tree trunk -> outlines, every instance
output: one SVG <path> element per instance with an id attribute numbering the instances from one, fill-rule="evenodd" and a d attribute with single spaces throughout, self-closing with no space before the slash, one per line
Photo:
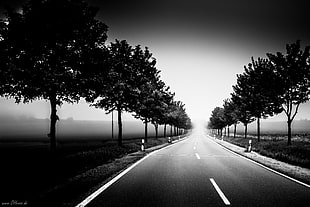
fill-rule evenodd
<path id="1" fill-rule="evenodd" d="M 234 127 L 234 138 L 236 138 L 236 134 L 237 124 L 235 122 Z"/>
<path id="2" fill-rule="evenodd" d="M 287 120 L 288 128 L 288 140 L 287 145 L 291 145 L 292 144 L 291 141 L 292 136 L 291 127 L 292 121 L 288 116 L 288 122 Z"/>
<path id="3" fill-rule="evenodd" d="M 247 126 L 248 128 L 247 124 L 244 124 L 245 127 L 244 138 L 247 139 Z"/>
<path id="4" fill-rule="evenodd" d="M 258 116 L 257 121 L 257 141 L 260 142 L 260 119 Z"/>
<path id="5" fill-rule="evenodd" d="M 55 152 L 56 150 L 56 123 L 58 119 L 56 105 L 57 107 L 56 95 L 52 95 L 50 98 L 51 111 L 50 120 L 50 131 L 49 135 L 50 141 L 50 148 L 52 152 Z"/>
<path id="6" fill-rule="evenodd" d="M 158 139 L 158 124 L 154 124 L 155 130 L 155 138 Z"/>
<path id="7" fill-rule="evenodd" d="M 111 122 L 112 128 L 112 141 L 114 138 L 114 123 L 113 110 L 112 112 L 112 124 Z"/>
<path id="8" fill-rule="evenodd" d="M 171 124 L 170 126 L 170 135 L 172 138 L 173 134 L 173 128 L 172 130 L 173 126 Z"/>
<path id="9" fill-rule="evenodd" d="M 229 132 L 227 134 L 229 138 L 230 136 L 230 130 L 228 125 L 227 131 Z"/>
<path id="10" fill-rule="evenodd" d="M 147 142 L 148 136 L 148 122 L 146 117 L 145 119 L 145 123 L 144 121 L 145 127 L 145 142 Z"/>
<path id="11" fill-rule="evenodd" d="M 117 109 L 118 113 L 118 125 L 119 129 L 118 138 L 118 146 L 122 146 L 122 111 L 120 107 Z"/>
<path id="12" fill-rule="evenodd" d="M 167 124 L 164 124 L 164 138 L 166 138 L 166 134 Z"/>

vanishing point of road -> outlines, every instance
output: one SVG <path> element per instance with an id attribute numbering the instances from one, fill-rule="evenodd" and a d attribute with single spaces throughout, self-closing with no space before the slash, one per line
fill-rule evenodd
<path id="1" fill-rule="evenodd" d="M 154 206 L 198 207 L 215 206 L 260 206 L 264 207 L 271 206 L 279 206 L 283 207 L 288 206 L 310 206 L 310 188 L 270 171 L 221 147 L 205 134 L 203 129 L 194 129 L 193 133 L 185 140 L 153 153 L 129 171 L 127 173 L 92 200 L 86 207 L 105 206 L 103 207 L 136 206 L 143 206 L 147 207 Z"/>

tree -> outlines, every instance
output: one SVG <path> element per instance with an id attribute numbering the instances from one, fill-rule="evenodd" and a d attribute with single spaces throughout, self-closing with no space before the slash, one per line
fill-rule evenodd
<path id="1" fill-rule="evenodd" d="M 186 112 L 185 105 L 180 101 L 174 101 L 173 98 L 174 94 L 168 92 L 169 87 L 165 93 L 166 98 L 165 99 L 163 108 L 161 118 L 159 123 L 165 125 L 164 129 L 164 133 L 166 136 L 166 125 L 170 125 L 171 128 L 170 135 L 173 136 L 173 127 L 174 129 L 174 135 L 178 135 L 182 132 L 186 130 L 191 129 L 192 126 L 191 121 L 189 117 Z"/>
<path id="2" fill-rule="evenodd" d="M 248 64 L 248 66 L 244 66 L 244 73 L 242 74 L 243 78 L 247 79 L 247 84 L 242 86 L 242 81 L 238 82 L 238 87 L 244 87 L 243 91 L 248 91 L 247 95 L 247 101 L 249 112 L 256 118 L 257 122 L 257 138 L 260 142 L 260 118 L 266 118 L 282 112 L 282 107 L 280 102 L 277 96 L 282 89 L 280 88 L 279 79 L 276 75 L 270 64 L 268 60 L 260 58 L 256 61 L 252 56 L 251 63 Z"/>
<path id="3" fill-rule="evenodd" d="M 10 63 L 8 53 L 8 49 L 5 45 L 4 42 L 5 44 L 4 38 L 6 38 L 5 34 L 7 33 L 8 27 L 7 22 L 4 20 L 0 20 L 0 96 L 5 96 L 9 95 L 12 91 L 13 90 L 12 86 L 13 84 L 12 83 L 13 79 L 12 78 L 12 74 L 9 72 L 13 70 L 13 68 L 11 67 L 13 67 Z"/>
<path id="4" fill-rule="evenodd" d="M 143 89 L 144 95 L 140 97 L 139 101 L 136 107 L 136 113 L 135 118 L 141 118 L 145 123 L 145 138 L 147 141 L 147 123 L 150 122 L 154 125 L 155 129 L 156 138 L 158 138 L 158 125 L 165 125 L 164 133 L 166 136 L 166 125 L 169 120 L 168 116 L 169 110 L 169 106 L 173 101 L 173 96 L 175 95 L 169 92 L 169 87 L 166 87 L 165 83 L 158 79 L 153 84 L 149 84 Z M 146 90 L 148 93 L 146 94 Z"/>
<path id="5" fill-rule="evenodd" d="M 23 102 L 26 103 L 38 99 L 44 99 L 50 101 L 51 111 L 50 121 L 51 120 L 49 137 L 51 142 L 51 150 L 56 150 L 56 123 L 58 119 L 57 112 L 57 106 L 59 106 L 64 102 L 74 103 L 78 101 L 82 93 L 79 89 L 83 88 L 82 74 L 81 70 L 84 64 L 89 61 L 87 58 L 92 51 L 102 47 L 106 39 L 107 26 L 103 23 L 95 19 L 96 14 L 98 10 L 81 0 L 72 1 L 68 0 L 30 0 L 25 4 L 21 13 L 8 9 L 5 20 L 7 25 L 5 30 L 1 30 L 1 51 L 5 53 L 4 56 L 8 57 L 6 65 L 11 67 L 4 67 L 6 74 L 10 79 L 9 83 L 10 89 L 6 89 L 5 97 L 14 97 L 17 103 Z"/>
<path id="6" fill-rule="evenodd" d="M 283 110 L 287 116 L 288 136 L 288 140 L 287 144 L 291 146 L 291 125 L 296 115 L 297 115 L 300 104 L 305 102 L 309 99 L 309 95 L 310 91 L 309 88 L 310 84 L 309 73 L 309 52 L 310 46 L 306 47 L 304 51 L 300 48 L 300 42 L 299 40 L 295 43 L 286 45 L 286 54 L 284 55 L 278 51 L 276 54 L 272 54 L 268 53 L 267 55 L 274 70 L 276 74 L 280 79 L 279 86 L 284 89 L 279 93 L 277 98 L 279 98 L 282 105 Z"/>
<path id="7" fill-rule="evenodd" d="M 173 125 L 175 124 L 177 105 L 176 107 L 176 103 L 173 99 L 172 102 L 167 106 L 167 110 L 164 112 L 166 112 L 165 115 L 166 117 L 164 118 L 168 121 L 166 122 L 169 126 L 170 124 L 170 136 L 173 136 Z"/>
<path id="8" fill-rule="evenodd" d="M 172 106 L 174 102 L 173 100 L 175 95 L 175 94 L 168 91 L 170 89 L 168 88 L 167 87 L 166 92 L 167 92 L 165 102 L 164 108 L 162 116 L 161 123 L 164 124 L 164 137 L 168 136 L 167 135 L 167 126 L 171 121 Z"/>
<path id="9" fill-rule="evenodd" d="M 157 93 L 159 87 L 160 81 L 159 73 L 160 71 L 155 67 L 156 63 L 156 59 L 152 57 L 152 55 L 146 46 L 143 52 L 141 48 L 138 44 L 134 51 L 133 59 L 136 71 L 137 76 L 138 76 L 136 84 L 137 91 L 136 89 L 137 94 L 136 98 L 132 104 L 134 113 L 135 118 L 141 119 L 145 125 L 145 140 L 147 143 L 148 133 L 148 124 L 151 120 L 152 116 L 151 110 L 154 106 L 154 103 L 156 100 L 155 94 Z"/>
<path id="10" fill-rule="evenodd" d="M 224 107 L 224 119 L 228 128 L 228 138 L 229 136 L 229 128 L 233 123 L 234 125 L 234 137 L 235 139 L 236 131 L 236 126 L 238 122 L 238 118 L 236 112 L 236 107 L 233 102 L 229 99 L 225 99 L 227 100 L 224 100 L 223 109 Z"/>
<path id="11" fill-rule="evenodd" d="M 169 87 L 165 86 L 164 82 L 160 81 L 159 81 L 152 94 L 154 98 L 149 109 L 150 119 L 151 123 L 154 125 L 155 129 L 156 138 L 158 138 L 158 126 L 167 123 L 166 113 L 168 109 L 169 104 L 173 101 L 173 97 L 171 93 L 169 91 Z"/>
<path id="12" fill-rule="evenodd" d="M 182 104 L 178 111 L 179 115 L 178 116 L 178 126 L 177 124 L 179 131 L 181 128 L 182 132 L 183 130 L 187 130 L 192 128 L 191 120 L 186 112 L 185 107 L 185 106 L 186 105 Z"/>
<path id="13" fill-rule="evenodd" d="M 248 124 L 255 120 L 254 119 L 253 114 L 251 114 L 251 109 L 252 103 L 251 105 L 252 100 L 253 100 L 251 91 L 249 85 L 250 87 L 249 79 L 244 75 L 237 75 L 237 84 L 233 87 L 234 91 L 235 92 L 231 94 L 231 99 L 235 105 L 236 107 L 236 113 L 239 121 L 243 123 L 245 128 L 244 134 L 246 140 L 247 136 L 247 128 Z"/>
<path id="14" fill-rule="evenodd" d="M 109 55 L 109 71 L 106 78 L 106 84 L 103 84 L 100 88 L 100 85 L 94 92 L 98 98 L 94 104 L 91 104 L 98 108 L 103 108 L 109 113 L 116 110 L 118 114 L 118 124 L 119 128 L 118 137 L 118 145 L 121 146 L 122 144 L 122 111 L 131 111 L 131 109 L 128 100 L 132 98 L 132 83 L 134 80 L 130 79 L 133 77 L 132 62 L 132 53 L 133 49 L 125 40 L 121 41 L 117 40 L 108 47 Z"/>
<path id="15" fill-rule="evenodd" d="M 226 122 L 224 114 L 224 108 L 220 107 L 215 107 L 211 114 L 211 116 L 208 125 L 209 127 L 213 129 L 217 129 L 218 133 L 218 135 L 222 136 L 222 129 L 226 126 Z"/>

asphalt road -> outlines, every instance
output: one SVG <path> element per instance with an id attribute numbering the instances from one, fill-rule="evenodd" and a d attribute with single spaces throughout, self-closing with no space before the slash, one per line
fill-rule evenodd
<path id="1" fill-rule="evenodd" d="M 153 154 L 139 164 L 122 177 L 89 203 L 88 207 L 102 206 L 106 207 L 111 206 L 115 207 L 120 206 L 143 206 L 147 207 L 154 206 L 223 206 L 274 206 L 299 206 L 310 206 L 310 189 L 302 185 L 281 176 L 236 155 L 224 149 L 204 134 L 203 130 L 195 130 L 189 138 Z"/>

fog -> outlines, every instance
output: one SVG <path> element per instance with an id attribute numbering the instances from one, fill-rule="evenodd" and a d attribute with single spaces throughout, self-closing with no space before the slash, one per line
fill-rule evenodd
<path id="1" fill-rule="evenodd" d="M 261 120 L 261 126 L 260 124 L 261 133 L 264 134 L 286 134 L 287 132 L 287 122 L 285 121 L 271 121 Z M 306 120 L 297 120 L 293 121 L 292 126 L 292 133 L 295 134 L 301 134 L 310 133 L 310 120 L 304 119 Z M 248 125 L 248 132 L 251 134 L 256 134 L 257 126 L 257 122 L 255 121 Z M 244 125 L 242 124 L 238 124 L 237 129 L 237 133 L 243 133 L 244 131 Z M 232 133 L 233 127 L 233 125 L 230 129 Z"/>
<path id="2" fill-rule="evenodd" d="M 0 116 L 0 140 L 5 141 L 49 141 L 47 134 L 49 133 L 50 119 L 39 119 L 27 116 Z M 69 119 L 64 120 L 57 121 L 57 138 L 59 141 L 92 140 L 112 139 L 112 128 L 111 121 L 85 121 Z M 139 138 L 144 136 L 144 124 L 140 121 L 123 121 L 123 135 L 124 139 L 133 138 Z M 287 129 L 286 121 L 276 121 L 272 122 L 263 120 L 261 122 L 261 134 L 285 134 Z M 292 129 L 293 133 L 310 133 L 310 120 L 297 120 L 293 122 Z M 256 133 L 256 122 L 252 122 L 248 128 L 248 132 L 254 134 Z M 149 137 L 155 136 L 154 126 L 150 123 L 148 126 L 148 133 Z M 114 139 L 117 139 L 118 126 L 116 121 L 114 121 Z M 241 134 L 243 133 L 244 127 L 241 123 L 237 128 L 237 132 Z M 159 126 L 159 135 L 163 135 L 163 126 Z M 170 127 L 167 127 L 167 134 L 170 135 Z M 232 134 L 233 129 L 232 125 L 230 128 Z"/>
<path id="3" fill-rule="evenodd" d="M 1 116 L 0 119 L 0 140 L 13 141 L 48 141 L 48 136 L 50 123 L 50 119 L 37 119 L 35 118 L 22 116 L 18 117 L 5 117 Z M 69 119 L 64 120 L 57 121 L 56 130 L 57 130 L 56 135 L 58 140 L 89 140 L 112 139 L 112 125 L 111 121 L 85 121 Z M 144 136 L 144 124 L 140 121 L 123 121 L 123 135 L 124 139 L 129 138 L 138 138 Z M 148 133 L 149 137 L 155 136 L 155 132 L 153 124 L 148 124 Z M 118 132 L 118 128 L 117 121 L 114 121 L 114 139 L 117 139 Z M 159 126 L 159 135 L 163 135 L 163 126 Z M 167 133 L 170 134 L 170 127 L 167 127 Z"/>

